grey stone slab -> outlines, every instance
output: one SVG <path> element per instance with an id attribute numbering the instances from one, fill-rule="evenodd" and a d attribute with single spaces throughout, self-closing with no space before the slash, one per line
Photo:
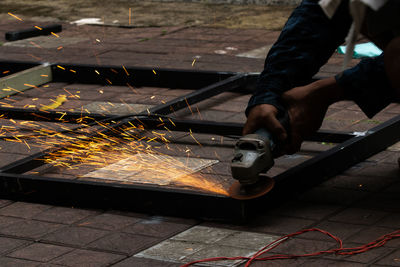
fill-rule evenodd
<path id="1" fill-rule="evenodd" d="M 244 248 L 232 247 L 221 245 L 211 245 L 183 259 L 185 263 L 199 260 L 208 258 L 221 257 L 239 257 L 237 256 L 249 257 L 253 255 L 257 250 L 246 249 Z M 200 263 L 196 265 L 203 266 L 222 266 L 227 267 L 236 266 L 240 264 L 244 260 L 223 260 L 221 261 L 216 261 Z"/>
<path id="2" fill-rule="evenodd" d="M 249 232 L 238 232 L 221 239 L 215 243 L 222 246 L 226 246 L 240 248 L 249 249 L 257 251 L 280 237 L 281 236 L 277 236 L 266 234 L 257 233 Z"/>
<path id="3" fill-rule="evenodd" d="M 143 104 L 128 104 L 122 103 L 100 102 L 93 102 L 91 103 L 83 106 L 83 109 L 89 111 L 90 113 L 107 114 L 123 115 L 140 113 L 147 110 L 154 106 L 155 105 Z"/>
<path id="4" fill-rule="evenodd" d="M 255 58 L 261 59 L 265 59 L 267 55 L 267 54 L 272 46 L 273 45 L 268 45 L 259 48 L 244 52 L 236 55 L 238 57 Z"/>
<path id="5" fill-rule="evenodd" d="M 81 177 L 87 177 L 120 181 L 150 184 L 165 185 L 171 184 L 175 180 L 183 176 L 189 175 L 195 172 L 212 165 L 219 161 L 213 160 L 192 158 L 178 157 L 164 155 L 144 153 L 136 154 L 112 164 L 84 175 Z"/>
<path id="6" fill-rule="evenodd" d="M 141 258 L 149 258 L 158 260 L 175 261 L 179 262 L 188 256 L 206 247 L 208 245 L 202 243 L 185 241 L 171 240 L 167 240 L 160 243 L 137 254 L 134 256 Z"/>
<path id="7" fill-rule="evenodd" d="M 215 228 L 204 226 L 195 226 L 171 238 L 173 240 L 177 240 L 191 242 L 197 242 L 206 244 L 213 243 L 214 243 L 222 239 L 237 233 L 237 231 L 227 229 Z"/>

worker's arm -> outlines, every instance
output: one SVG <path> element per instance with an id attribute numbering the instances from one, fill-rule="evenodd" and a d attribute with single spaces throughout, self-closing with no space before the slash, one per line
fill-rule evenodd
<path id="1" fill-rule="evenodd" d="M 313 76 L 318 72 L 320 67 L 325 64 L 337 47 L 343 42 L 351 23 L 351 19 L 347 9 L 347 1 L 343 2 L 335 15 L 332 19 L 327 18 L 318 4 L 318 1 L 306 0 L 298 7 L 294 11 L 288 20 L 281 33 L 278 39 L 269 52 L 265 62 L 264 70 L 260 75 L 255 93 L 250 99 L 246 112 L 248 116 L 248 120 L 244 129 L 244 134 L 250 133 L 262 127 L 266 128 L 281 139 L 285 138 L 284 130 L 278 122 L 273 120 L 275 113 L 282 112 L 285 108 L 282 103 L 281 96 L 284 92 L 296 87 L 303 86 L 310 83 Z"/>
<path id="2" fill-rule="evenodd" d="M 297 8 L 289 19 L 283 30 L 281 35 L 271 50 L 267 57 L 264 70 L 260 76 L 256 92 L 250 100 L 246 113 L 248 117 L 243 133 L 250 133 L 260 128 L 265 128 L 283 141 L 287 135 L 284 128 L 275 118 L 278 113 L 285 109 L 289 111 L 291 122 L 291 140 L 286 140 L 289 145 L 287 152 L 292 153 L 299 149 L 302 139 L 319 128 L 328 106 L 337 101 L 344 99 L 350 99 L 355 101 L 369 118 L 370 118 L 394 100 L 394 90 L 390 84 L 386 67 L 391 64 L 385 64 L 383 55 L 376 58 L 363 60 L 356 66 L 334 77 L 311 83 L 311 78 L 329 58 L 335 50 L 343 41 L 348 31 L 351 20 L 347 10 L 348 1 L 344 1 L 333 18 L 329 20 L 318 6 L 316 1 L 303 1 L 302 5 Z"/>

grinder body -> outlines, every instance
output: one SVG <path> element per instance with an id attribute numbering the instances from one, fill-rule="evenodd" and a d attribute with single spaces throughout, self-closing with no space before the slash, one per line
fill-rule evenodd
<path id="1" fill-rule="evenodd" d="M 247 187 L 257 183 L 259 180 L 259 174 L 266 172 L 274 166 L 274 158 L 280 155 L 282 144 L 275 139 L 266 129 L 262 128 L 256 131 L 255 133 L 246 135 L 239 139 L 235 146 L 234 155 L 231 164 L 231 170 L 233 178 L 237 180 L 242 186 Z M 287 111 L 283 111 L 278 118 L 278 119 L 288 133 L 289 131 L 289 117 Z"/>

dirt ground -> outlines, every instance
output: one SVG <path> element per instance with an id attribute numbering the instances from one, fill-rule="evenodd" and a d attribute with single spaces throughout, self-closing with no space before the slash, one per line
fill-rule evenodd
<path id="1" fill-rule="evenodd" d="M 228 4 L 218 4 L 196 3 L 169 2 L 122 0 L 54 0 L 2 0 L 0 7 L 0 18 L 16 19 L 7 14 L 10 12 L 24 19 L 30 19 L 44 21 L 68 21 L 70 22 L 84 18 L 98 18 L 106 24 L 138 27 L 159 26 L 193 26 L 197 25 L 208 26 L 234 28 L 265 28 L 271 30 L 280 30 L 293 9 L 293 6 L 236 5 Z"/>

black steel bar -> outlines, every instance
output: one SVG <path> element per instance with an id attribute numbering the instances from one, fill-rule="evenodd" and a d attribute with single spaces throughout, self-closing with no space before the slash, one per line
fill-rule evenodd
<path id="1" fill-rule="evenodd" d="M 49 35 L 52 33 L 62 32 L 62 25 L 60 24 L 51 24 L 53 25 L 49 25 L 36 28 L 37 27 L 33 27 L 26 29 L 16 31 L 6 32 L 5 37 L 6 40 L 10 41 L 14 41 L 42 35 Z"/>
<path id="2" fill-rule="evenodd" d="M 178 131 L 190 131 L 197 133 L 240 136 L 243 129 L 243 124 L 239 123 L 219 122 L 200 120 L 194 120 L 170 118 L 174 123 L 173 125 L 167 117 L 160 116 L 164 119 L 164 124 L 160 124 L 160 119 L 156 116 L 145 116 L 137 114 L 144 127 L 146 129 L 152 129 L 165 130 L 164 126 L 171 130 Z M 126 117 L 132 117 L 136 116 L 133 114 L 125 116 L 112 115 L 96 114 L 92 113 L 64 112 L 29 110 L 25 109 L 0 107 L 0 114 L 9 119 L 20 120 L 42 121 L 70 123 L 77 123 L 76 120 L 82 120 L 83 123 L 90 123 L 96 121 L 100 121 L 104 120 L 109 121 L 119 119 Z M 328 130 L 319 130 L 318 132 L 306 139 L 306 141 L 322 142 L 337 143 L 341 143 L 355 136 L 353 133 Z"/>
<path id="3" fill-rule="evenodd" d="M 223 80 L 238 74 L 233 72 L 198 71 L 196 70 L 158 69 L 142 67 L 134 67 L 109 65 L 109 66 L 102 65 L 102 66 L 78 64 L 53 64 L 53 81 L 58 82 L 96 84 L 119 85 L 144 86 L 185 89 L 198 89 Z"/>
<path id="4" fill-rule="evenodd" d="M 101 181 L 94 181 L 79 179 L 72 180 L 60 178 L 4 173 L 0 173 L 0 196 L 10 198 L 17 198 L 18 200 L 33 201 L 58 205 L 65 205 L 77 207 L 96 207 L 133 210 L 140 212 L 173 215 L 184 217 L 191 217 L 218 220 L 227 220 L 234 221 L 239 223 L 244 221 L 247 215 L 242 201 L 235 200 L 227 196 L 208 193 L 204 193 L 194 190 L 174 188 L 163 186 L 135 185 L 109 183 Z"/>
<path id="5" fill-rule="evenodd" d="M 0 60 L 0 77 L 2 77 L 27 69 L 40 65 L 42 64 L 38 62 L 30 62 L 10 61 L 6 61 Z"/>
<path id="6" fill-rule="evenodd" d="M 342 172 L 357 163 L 364 160 L 373 155 L 385 149 L 400 140 L 400 115 L 399 115 L 367 131 L 363 134 L 350 139 L 296 166 L 275 177 L 274 178 L 278 186 L 285 186 L 292 183 L 300 183 L 304 186 L 308 186 L 313 183 L 317 182 L 321 182 L 329 178 Z"/>

